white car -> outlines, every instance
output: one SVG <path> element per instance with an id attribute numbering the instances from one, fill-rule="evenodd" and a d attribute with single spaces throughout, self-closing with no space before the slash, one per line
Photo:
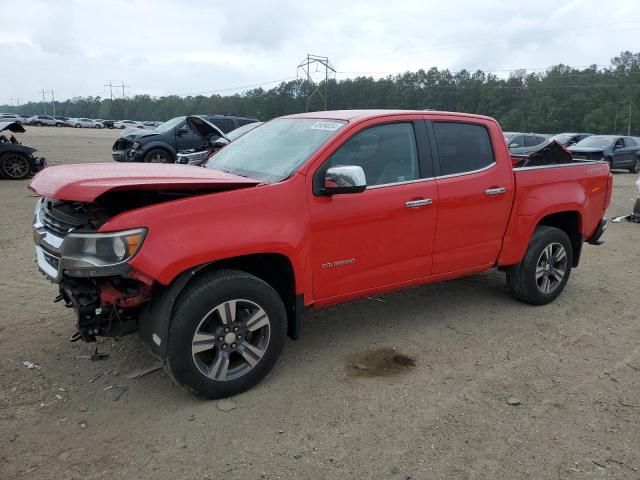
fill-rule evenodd
<path id="1" fill-rule="evenodd" d="M 72 118 L 67 121 L 68 125 L 72 127 L 79 128 L 97 128 L 95 123 L 91 119 L 85 118 Z"/>
<path id="2" fill-rule="evenodd" d="M 51 116 L 45 115 L 35 115 L 27 119 L 25 123 L 30 125 L 41 126 L 56 126 L 59 124 L 63 124 L 58 120 L 57 120 Z"/>
<path id="3" fill-rule="evenodd" d="M 16 122 L 20 124 L 21 124 L 26 120 L 22 118 L 15 114 L 0 114 L 0 122 Z"/>
<path id="4" fill-rule="evenodd" d="M 124 129 L 127 128 L 144 128 L 144 127 L 140 122 L 129 120 L 122 120 L 120 121 L 114 122 L 114 128 Z"/>

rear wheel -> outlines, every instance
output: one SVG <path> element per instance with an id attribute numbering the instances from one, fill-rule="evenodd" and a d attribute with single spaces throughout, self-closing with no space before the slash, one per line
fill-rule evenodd
<path id="1" fill-rule="evenodd" d="M 145 163 L 171 163 L 171 158 L 169 154 L 166 150 L 160 149 L 154 149 L 147 153 L 144 159 Z"/>
<path id="2" fill-rule="evenodd" d="M 15 152 L 8 152 L 1 156 L 0 157 L 0 171 L 3 177 L 16 180 L 27 178 L 31 172 L 29 159 L 23 154 Z"/>
<path id="3" fill-rule="evenodd" d="M 572 267 L 572 249 L 570 239 L 564 231 L 553 227 L 545 226 L 539 226 L 535 231 L 523 260 L 507 272 L 507 282 L 513 296 L 520 301 L 534 305 L 543 305 L 549 303 L 559 296 L 568 281 Z"/>
<path id="4" fill-rule="evenodd" d="M 629 168 L 630 173 L 632 173 L 636 174 L 640 173 L 640 158 L 637 158 L 634 164 L 631 168 Z"/>
<path id="5" fill-rule="evenodd" d="M 178 300 L 172 316 L 168 339 L 166 369 L 176 382 L 197 394 L 209 398 L 222 398 L 238 394 L 252 387 L 264 378 L 274 365 L 282 350 L 286 333 L 286 313 L 283 303 L 276 291 L 264 281 L 247 273 L 234 270 L 222 270 L 204 276 L 187 289 Z"/>

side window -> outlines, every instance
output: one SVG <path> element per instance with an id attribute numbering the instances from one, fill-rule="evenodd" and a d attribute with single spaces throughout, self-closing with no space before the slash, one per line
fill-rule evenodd
<path id="1" fill-rule="evenodd" d="M 622 148 L 624 147 L 623 140 L 624 139 L 618 139 L 615 143 L 614 148 Z"/>
<path id="2" fill-rule="evenodd" d="M 627 147 L 632 147 L 636 145 L 635 141 L 632 138 L 626 137 L 624 139 L 624 146 Z"/>
<path id="3" fill-rule="evenodd" d="M 489 134 L 486 128 L 480 125 L 455 122 L 433 122 L 440 160 L 440 175 L 448 175 L 474 171 L 488 166 L 494 163 L 494 158 Z"/>
<path id="4" fill-rule="evenodd" d="M 227 133 L 234 129 L 235 127 L 234 123 L 232 119 L 219 118 L 209 119 L 210 122 L 219 128 L 224 132 L 222 133 Z"/>
<path id="5" fill-rule="evenodd" d="M 524 146 L 524 136 L 520 135 L 513 138 L 508 142 L 508 146 L 511 148 L 519 148 Z"/>
<path id="6" fill-rule="evenodd" d="M 534 135 L 529 135 L 524 137 L 525 143 L 524 141 L 524 145 L 527 147 L 535 146 L 541 143 L 542 142 L 541 137 L 533 136 Z"/>
<path id="7" fill-rule="evenodd" d="M 329 167 L 353 165 L 362 167 L 365 173 L 368 186 L 383 185 L 419 179 L 418 157 L 414 129 L 412 123 L 407 122 L 381 125 L 369 128 L 358 133 L 351 138 L 336 151 L 327 161 L 321 170 L 322 178 Z"/>

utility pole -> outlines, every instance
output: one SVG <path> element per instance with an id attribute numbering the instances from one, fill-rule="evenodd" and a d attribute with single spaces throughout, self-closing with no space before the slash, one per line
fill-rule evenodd
<path id="1" fill-rule="evenodd" d="M 328 82 L 330 71 L 334 75 L 336 74 L 336 70 L 331 64 L 328 58 L 322 56 L 307 54 L 306 59 L 301 62 L 298 66 L 298 73 L 302 71 L 308 82 L 310 82 L 313 87 L 315 87 L 311 94 L 307 97 L 306 106 L 306 111 L 309 111 L 309 104 L 312 97 L 317 93 L 322 98 L 324 105 L 324 110 L 327 110 Z M 312 65 L 316 65 L 316 72 L 318 72 L 322 69 L 324 69 L 324 94 L 320 89 L 320 85 L 316 83 L 312 77 L 311 70 Z"/>
<path id="2" fill-rule="evenodd" d="M 111 81 L 110 80 L 109 84 L 105 84 L 104 87 L 107 87 L 107 85 L 110 89 L 110 98 L 112 103 L 113 101 L 113 86 Z"/>
<path id="3" fill-rule="evenodd" d="M 19 105 L 19 98 L 15 98 L 14 97 L 10 98 L 10 105 L 13 106 L 13 102 L 15 101 L 16 102 L 15 106 L 18 107 Z"/>
<path id="4" fill-rule="evenodd" d="M 53 114 L 54 117 L 56 113 L 55 108 L 54 89 L 50 91 L 51 95 L 51 99 Z"/>
<path id="5" fill-rule="evenodd" d="M 46 110 L 46 103 L 45 94 L 46 92 L 43 88 L 40 93 L 42 93 L 43 103 L 44 115 L 48 114 L 47 113 Z"/>
<path id="6" fill-rule="evenodd" d="M 130 88 L 130 87 L 125 85 L 123 80 L 122 83 L 120 86 L 122 89 L 122 97 L 124 100 L 125 96 L 125 88 Z"/>
<path id="7" fill-rule="evenodd" d="M 632 97 L 630 94 L 629 101 L 629 116 L 628 125 L 627 136 L 630 136 L 631 134 L 631 128 L 632 108 Z"/>

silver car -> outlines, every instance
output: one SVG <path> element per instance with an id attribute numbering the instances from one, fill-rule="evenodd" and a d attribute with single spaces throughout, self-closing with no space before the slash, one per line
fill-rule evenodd
<path id="1" fill-rule="evenodd" d="M 54 126 L 63 125 L 63 123 L 51 116 L 45 115 L 35 115 L 28 118 L 25 123 L 30 125 L 41 126 Z"/>

